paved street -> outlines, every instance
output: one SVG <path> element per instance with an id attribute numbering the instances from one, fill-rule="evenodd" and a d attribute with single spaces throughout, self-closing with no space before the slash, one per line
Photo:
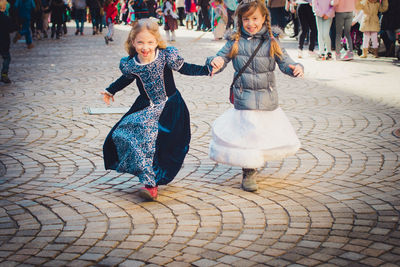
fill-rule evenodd
<path id="1" fill-rule="evenodd" d="M 217 164 L 208 158 L 211 123 L 230 106 L 227 99 L 233 72 L 231 65 L 222 73 L 213 77 L 190 77 L 175 73 L 175 80 L 190 110 L 192 135 L 191 147 L 182 169 L 172 184 L 160 187 L 158 202 L 144 202 L 135 194 L 140 187 L 137 177 L 104 170 L 101 145 L 110 129 L 123 114 L 88 114 L 87 108 L 105 108 L 99 93 L 119 76 L 119 59 L 126 55 L 123 46 L 129 28 L 118 25 L 116 29 L 115 41 L 106 47 L 101 35 L 91 36 L 91 28 L 85 28 L 85 36 L 75 36 L 73 27 L 61 40 L 36 40 L 34 49 L 28 50 L 23 42 L 12 45 L 9 77 L 14 82 L 10 85 L 0 84 L 0 266 L 289 266 L 400 266 L 400 139 L 392 133 L 400 127 L 400 66 L 391 59 L 357 59 L 351 62 L 317 61 L 306 56 L 299 60 L 306 68 L 304 80 L 291 78 L 276 71 L 280 101 L 303 145 L 296 155 L 281 161 L 269 162 L 259 175 L 259 189 L 255 194 L 240 190 L 241 168 Z M 190 31 L 179 28 L 175 45 L 189 63 L 203 64 L 207 56 L 214 55 L 225 43 L 212 41 L 212 34 Z M 135 84 L 116 95 L 111 108 L 129 108 L 138 94 Z M 295 60 L 297 55 L 295 40 L 287 38 L 281 42 Z"/>

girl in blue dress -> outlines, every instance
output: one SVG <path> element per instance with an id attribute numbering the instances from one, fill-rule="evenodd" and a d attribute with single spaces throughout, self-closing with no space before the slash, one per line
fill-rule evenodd
<path id="1" fill-rule="evenodd" d="M 185 103 L 175 85 L 172 72 L 174 70 L 186 75 L 210 75 L 211 71 L 208 67 L 185 63 L 183 58 L 179 55 L 177 49 L 173 47 L 167 47 L 159 32 L 159 27 L 156 21 L 149 19 L 142 19 L 134 23 L 126 42 L 125 46 L 129 56 L 121 59 L 120 66 L 122 76 L 114 82 L 102 93 L 104 101 L 108 104 L 112 100 L 115 93 L 121 90 L 135 80 L 140 94 L 130 109 L 112 129 L 105 141 L 103 149 L 105 168 L 135 175 L 139 177 L 139 181 L 145 185 L 139 191 L 139 195 L 146 200 L 152 201 L 157 198 L 158 185 L 164 185 L 172 181 L 178 172 L 189 149 L 190 137 L 190 126 L 189 113 Z"/>

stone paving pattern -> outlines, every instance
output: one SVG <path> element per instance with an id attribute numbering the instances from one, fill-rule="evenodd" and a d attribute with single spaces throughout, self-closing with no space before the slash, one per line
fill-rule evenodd
<path id="1" fill-rule="evenodd" d="M 276 71 L 281 104 L 294 126 L 303 145 L 296 155 L 281 161 L 269 162 L 259 175 L 259 189 L 255 194 L 240 190 L 241 168 L 217 164 L 208 158 L 210 127 L 217 116 L 230 107 L 227 98 L 233 71 L 232 67 L 214 77 L 192 77 L 175 74 L 176 83 L 187 103 L 191 114 L 192 137 L 191 148 L 182 169 L 172 184 L 160 188 L 158 202 L 144 202 L 135 194 L 140 186 L 136 177 L 104 170 L 102 158 L 102 144 L 109 130 L 120 118 L 121 114 L 90 115 L 85 112 L 87 107 L 105 107 L 99 93 L 121 74 L 118 68 L 120 57 L 124 56 L 123 43 L 128 32 L 127 27 L 117 26 L 115 42 L 106 47 L 102 36 L 92 36 L 89 28 L 85 29 L 86 36 L 75 36 L 70 26 L 68 35 L 59 40 L 44 40 L 36 42 L 35 48 L 28 50 L 22 42 L 12 45 L 12 59 L 10 70 L 11 85 L 0 84 L 0 266 L 386 266 L 400 266 L 400 235 L 399 222 L 400 200 L 400 143 L 393 133 L 400 125 L 399 66 L 390 59 L 357 59 L 351 62 L 318 62 L 307 57 L 299 61 L 306 67 L 306 78 L 295 80 Z M 178 29 L 176 45 L 187 62 L 203 64 L 207 56 L 214 55 L 224 43 L 211 41 L 212 34 Z M 112 107 L 130 107 L 137 95 L 136 85 L 132 85 L 116 95 Z M 297 54 L 294 39 L 286 39 L 282 43 L 293 57 Z"/>

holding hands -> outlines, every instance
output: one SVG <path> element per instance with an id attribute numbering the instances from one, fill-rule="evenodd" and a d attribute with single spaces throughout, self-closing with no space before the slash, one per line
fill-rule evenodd
<path id="1" fill-rule="evenodd" d="M 224 59 L 222 57 L 218 56 L 216 57 L 212 60 L 210 64 L 211 64 L 212 68 L 213 67 L 211 76 L 217 72 L 223 67 L 224 63 Z"/>
<path id="2" fill-rule="evenodd" d="M 301 65 L 297 64 L 298 65 L 289 65 L 289 67 L 292 71 L 294 76 L 297 77 L 303 78 L 304 76 L 303 67 L 302 69 Z"/>
<path id="3" fill-rule="evenodd" d="M 113 103 L 114 101 L 114 96 L 110 94 L 109 94 L 106 92 L 101 92 L 100 94 L 104 95 L 103 96 L 103 101 L 108 105 L 110 105 L 110 99 L 111 99 Z"/>

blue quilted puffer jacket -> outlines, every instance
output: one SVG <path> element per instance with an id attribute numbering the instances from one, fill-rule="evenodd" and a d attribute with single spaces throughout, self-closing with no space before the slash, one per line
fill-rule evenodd
<path id="1" fill-rule="evenodd" d="M 227 63 L 232 60 L 232 61 L 236 76 L 239 71 L 245 64 L 262 39 L 264 43 L 250 64 L 236 81 L 233 88 L 234 96 L 234 108 L 240 110 L 274 110 L 279 106 L 274 73 L 276 62 L 282 72 L 293 77 L 293 73 L 288 65 L 298 65 L 289 56 L 285 49 L 281 48 L 283 53 L 280 59 L 277 55 L 274 59 L 269 56 L 270 52 L 270 37 L 265 25 L 257 34 L 253 35 L 248 34 L 244 29 L 242 29 L 238 53 L 233 59 L 229 58 L 228 55 L 234 42 L 233 40 L 229 40 L 222 49 L 215 55 L 224 58 L 225 63 L 221 71 L 226 67 Z M 207 58 L 207 64 L 210 64 L 212 60 L 215 56 Z"/>

